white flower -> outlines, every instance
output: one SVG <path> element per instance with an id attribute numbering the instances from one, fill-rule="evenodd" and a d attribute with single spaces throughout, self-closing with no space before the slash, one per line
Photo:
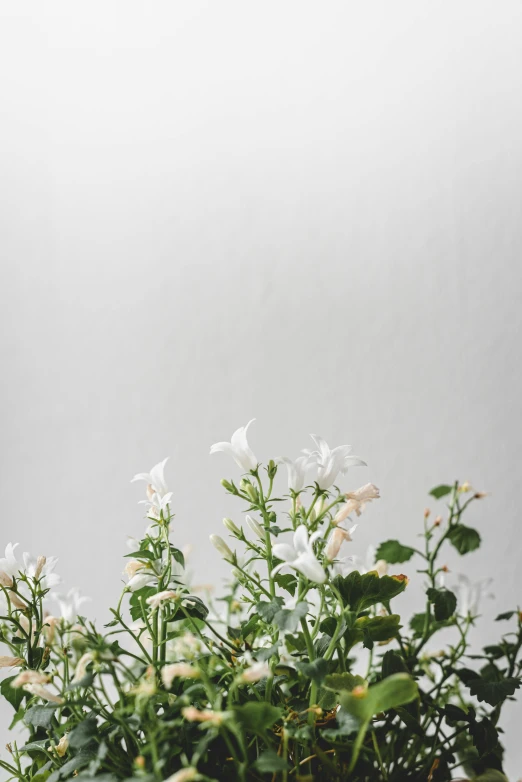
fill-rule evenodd
<path id="1" fill-rule="evenodd" d="M 148 515 L 152 512 L 153 518 L 159 518 L 159 512 L 166 510 L 167 506 L 170 502 L 173 493 L 169 491 L 165 480 L 164 473 L 165 465 L 168 460 L 168 457 L 161 462 L 157 464 L 151 469 L 149 473 L 140 473 L 134 476 L 131 482 L 142 480 L 146 481 L 147 485 L 147 495 L 151 508 Z"/>
<path id="2" fill-rule="evenodd" d="M 375 570 L 380 577 L 386 574 L 389 566 L 385 560 L 375 560 L 376 550 L 373 545 L 369 545 L 367 549 L 366 556 L 364 561 L 356 556 L 350 558 L 353 565 L 352 570 L 358 570 L 362 575 Z"/>
<path id="3" fill-rule="evenodd" d="M 374 499 L 380 498 L 379 490 L 375 485 L 368 483 L 353 492 L 346 493 L 347 502 L 343 504 L 337 513 L 334 518 L 333 523 L 337 524 L 345 520 L 351 513 L 355 512 L 357 516 L 360 516 L 367 503 Z"/>
<path id="4" fill-rule="evenodd" d="M 195 679 L 201 676 L 199 669 L 185 662 L 177 662 L 179 663 L 174 663 L 164 666 L 161 671 L 161 675 L 162 681 L 166 689 L 170 689 L 174 678 L 191 678 Z"/>
<path id="5" fill-rule="evenodd" d="M 351 541 L 352 537 L 351 536 L 357 527 L 357 523 L 348 529 L 339 524 L 332 532 L 326 546 L 325 553 L 327 559 L 331 561 L 335 560 L 339 552 L 344 541 Z"/>
<path id="6" fill-rule="evenodd" d="M 173 639 L 169 643 L 169 650 L 178 657 L 182 658 L 193 659 L 200 655 L 203 650 L 203 645 L 200 639 L 195 636 L 191 633 L 187 631 L 184 634 Z"/>
<path id="7" fill-rule="evenodd" d="M 21 658 L 17 657 L 5 656 L 0 656 L 0 668 L 13 667 L 18 667 L 24 664 L 25 660 Z"/>
<path id="8" fill-rule="evenodd" d="M 61 583 L 61 577 L 53 572 L 58 561 L 58 557 L 40 557 L 36 558 L 24 551 L 23 556 L 24 566 L 27 576 L 35 580 L 40 579 L 41 586 L 45 589 L 49 589 Z"/>
<path id="9" fill-rule="evenodd" d="M 24 684 L 23 689 L 31 694 L 41 698 L 41 699 L 58 704 L 64 704 L 64 699 L 49 691 L 41 684 L 29 684 Z"/>
<path id="10" fill-rule="evenodd" d="M 18 674 L 11 682 L 11 687 L 16 688 L 22 687 L 29 684 L 37 684 L 39 685 L 49 683 L 49 676 L 41 672 L 30 669 L 27 669 Z"/>
<path id="11" fill-rule="evenodd" d="M 302 456 L 293 461 L 287 457 L 279 457 L 277 460 L 278 462 L 286 465 L 288 474 L 288 489 L 296 493 L 300 492 L 304 487 L 306 479 L 306 473 L 310 464 L 310 460 L 309 456 Z"/>
<path id="12" fill-rule="evenodd" d="M 262 662 L 259 661 L 251 663 L 241 674 L 239 678 L 242 683 L 254 683 L 266 678 L 270 675 L 270 668 L 268 662 Z"/>
<path id="13" fill-rule="evenodd" d="M 366 463 L 358 457 L 350 455 L 353 446 L 345 445 L 330 449 L 324 439 L 317 435 L 311 435 L 318 449 L 314 451 L 307 449 L 303 451 L 310 459 L 316 461 L 318 469 L 317 483 L 320 489 L 328 489 L 335 481 L 339 473 L 345 474 L 350 466 L 366 466 Z"/>
<path id="14" fill-rule="evenodd" d="M 19 544 L 8 543 L 5 549 L 5 557 L 0 558 L 0 572 L 5 574 L 12 579 L 12 577 L 17 576 L 20 569 L 20 565 L 17 560 L 14 551 Z M 12 585 L 12 580 L 11 580 L 8 585 Z"/>
<path id="15" fill-rule="evenodd" d="M 177 599 L 178 596 L 177 593 L 171 590 L 165 590 L 147 598 L 146 603 L 151 606 L 152 610 L 157 609 L 163 602 Z"/>
<path id="16" fill-rule="evenodd" d="M 308 579 L 317 583 L 324 583 L 327 577 L 325 572 L 321 565 L 317 559 L 313 550 L 313 544 L 321 535 L 320 531 L 314 532 L 309 540 L 308 531 L 305 525 L 303 523 L 297 527 L 293 537 L 293 545 L 284 543 L 278 543 L 273 546 L 273 555 L 284 562 L 272 571 L 272 576 L 287 565 L 306 576 Z"/>
<path id="17" fill-rule="evenodd" d="M 92 652 L 87 652 L 80 658 L 78 662 L 72 679 L 72 683 L 77 683 L 82 681 L 85 677 L 87 673 L 87 666 L 92 662 L 94 662 L 95 657 Z"/>
<path id="18" fill-rule="evenodd" d="M 230 442 L 218 442 L 211 446 L 210 454 L 221 452 L 228 453 L 234 460 L 243 472 L 248 472 L 257 468 L 258 462 L 247 441 L 247 432 L 248 428 L 255 419 L 251 419 L 246 426 L 241 427 L 234 432 Z"/>
<path id="19" fill-rule="evenodd" d="M 55 594 L 53 597 L 59 605 L 61 616 L 66 623 L 72 624 L 78 615 L 81 607 L 85 602 L 89 602 L 90 598 L 85 596 L 81 596 L 79 588 L 72 588 L 65 594 Z"/>
<path id="20" fill-rule="evenodd" d="M 215 534 L 211 534 L 209 538 L 211 542 L 218 552 L 223 556 L 225 560 L 231 561 L 234 557 L 233 553 L 229 547 L 223 539 L 219 536 Z"/>
<path id="21" fill-rule="evenodd" d="M 478 615 L 480 604 L 484 598 L 493 598 L 494 596 L 489 590 L 493 580 L 491 579 L 485 579 L 473 582 L 464 574 L 458 575 L 458 583 L 453 589 L 457 597 L 459 613 L 463 616 L 470 616 L 474 617 Z"/>
<path id="22" fill-rule="evenodd" d="M 198 779 L 199 775 L 196 768 L 192 767 L 187 767 L 182 769 L 181 769 L 168 778 L 165 782 L 191 782 Z"/>

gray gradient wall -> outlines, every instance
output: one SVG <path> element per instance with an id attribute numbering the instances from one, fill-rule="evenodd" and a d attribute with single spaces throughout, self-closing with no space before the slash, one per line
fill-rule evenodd
<path id="1" fill-rule="evenodd" d="M 420 528 L 429 487 L 460 477 L 493 494 L 472 513 L 485 547 L 465 562 L 473 577 L 494 576 L 497 600 L 484 606 L 485 622 L 475 632 L 476 643 L 489 639 L 493 615 L 522 601 L 520 578 L 520 428 L 522 389 L 519 345 L 521 268 L 522 4 L 514 2 L 199 2 L 4 2 L 0 2 L 0 214 L 2 269 L 1 348 L 1 539 L 21 541 L 21 548 L 59 556 L 64 581 L 92 595 L 92 614 L 104 620 L 108 596 L 119 594 L 125 536 L 141 532 L 140 489 L 128 481 L 170 453 L 168 472 L 178 513 L 173 535 L 180 544 L 193 543 L 192 565 L 198 581 L 220 580 L 225 570 L 207 541 L 225 514 L 237 517 L 237 508 L 222 492 L 218 479 L 237 473 L 225 456 L 208 457 L 209 445 L 256 415 L 250 441 L 260 458 L 296 453 L 316 431 L 334 445 L 351 441 L 370 466 L 350 475 L 351 488 L 369 479 L 381 486 L 382 500 L 368 511 L 360 526 L 354 550 L 389 536 L 412 541 Z M 510 707 L 505 725 L 510 775 L 521 776 L 520 707 Z"/>

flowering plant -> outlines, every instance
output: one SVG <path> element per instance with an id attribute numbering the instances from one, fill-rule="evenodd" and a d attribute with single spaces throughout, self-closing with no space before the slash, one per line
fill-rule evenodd
<path id="1" fill-rule="evenodd" d="M 313 436 L 315 447 L 293 461 L 283 456 L 262 468 L 248 444 L 246 426 L 210 450 L 231 454 L 243 474 L 239 480 L 222 480 L 225 490 L 241 502 L 246 522 L 223 521 L 232 541 L 211 535 L 214 546 L 231 567 L 233 580 L 218 609 L 209 592 L 204 600 L 190 584 L 182 552 L 171 542 L 172 498 L 164 479 L 165 461 L 133 479 L 146 481 L 148 527 L 142 540 L 132 540 L 125 571 L 128 579 L 108 624 L 101 630 L 84 617 L 84 598 L 75 590 L 57 593 L 56 559 L 17 557 L 16 546 L 8 545 L 0 564 L 0 639 L 6 648 L 0 666 L 8 675 L 0 683 L 1 694 L 14 708 L 13 726 L 25 726 L 27 738 L 10 743 L 0 765 L 11 779 L 56 782 L 74 777 L 112 782 L 119 780 L 250 780 L 436 782 L 452 779 L 452 770 L 480 782 L 504 780 L 499 722 L 501 708 L 521 684 L 522 615 L 515 607 L 497 618 L 509 631 L 479 653 L 469 654 L 468 631 L 477 619 L 480 598 L 488 591 L 488 582 L 473 585 L 462 575 L 455 587 L 446 585 L 440 554 L 446 545 L 465 555 L 479 547 L 480 533 L 462 523 L 465 510 L 483 495 L 465 484 L 440 485 L 431 491 L 432 499 L 445 502 L 446 510 L 434 519 L 425 511 L 422 548 L 388 539 L 363 560 L 345 555 L 357 525 L 352 523 L 380 493 L 372 483 L 347 493 L 336 485 L 349 468 L 363 463 L 346 445 L 331 449 L 321 437 Z M 405 590 L 415 570 L 423 576 L 425 609 L 406 620 L 393 610 L 392 602 Z M 287 468 L 289 488 L 277 497 L 273 488 L 280 465 Z M 442 651 L 433 652 L 433 638 L 442 631 L 448 635 Z"/>

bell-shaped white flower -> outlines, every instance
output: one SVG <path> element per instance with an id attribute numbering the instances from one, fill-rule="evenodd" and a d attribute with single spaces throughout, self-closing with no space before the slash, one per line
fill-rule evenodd
<path id="1" fill-rule="evenodd" d="M 309 456 L 300 456 L 295 461 L 287 457 L 279 457 L 276 461 L 287 466 L 288 478 L 288 486 L 289 490 L 298 493 L 304 488 L 306 480 L 306 473 L 310 464 L 310 460 Z"/>
<path id="2" fill-rule="evenodd" d="M 23 556 L 24 568 L 27 576 L 33 579 L 39 579 L 42 587 L 45 589 L 49 589 L 61 583 L 61 577 L 57 574 L 53 572 L 58 561 L 58 557 L 34 557 L 30 554 L 24 551 Z"/>
<path id="3" fill-rule="evenodd" d="M 15 554 L 15 549 L 19 544 L 8 543 L 5 549 L 5 556 L 0 559 L 0 572 L 5 574 L 11 578 L 17 575 L 21 567 L 20 563 L 17 560 Z"/>
<path id="4" fill-rule="evenodd" d="M 321 531 L 316 531 L 309 539 L 307 527 L 301 523 L 294 532 L 293 540 L 293 544 L 279 543 L 275 544 L 272 549 L 274 556 L 284 561 L 272 571 L 272 575 L 276 574 L 280 570 L 287 565 L 297 571 L 303 574 L 310 580 L 316 583 L 324 583 L 327 578 L 326 573 L 317 558 L 314 552 L 313 547 L 314 542 L 321 536 Z"/>
<path id="5" fill-rule="evenodd" d="M 151 469 L 149 473 L 140 473 L 134 476 L 131 482 L 143 480 L 147 483 L 147 493 L 148 501 L 151 506 L 149 513 L 154 519 L 159 518 L 160 511 L 165 511 L 167 506 L 171 502 L 172 492 L 169 492 L 165 479 L 164 473 L 165 467 L 168 457 L 161 462 L 157 464 Z"/>
<path id="6" fill-rule="evenodd" d="M 465 574 L 458 574 L 458 584 L 452 588 L 457 597 L 458 613 L 465 617 L 470 616 L 475 617 L 478 615 L 481 603 L 484 598 L 495 598 L 489 589 L 494 579 L 483 579 L 473 583 Z"/>
<path id="7" fill-rule="evenodd" d="M 317 463 L 318 469 L 318 473 L 316 481 L 320 489 L 326 490 L 333 485 L 339 473 L 345 474 L 350 466 L 366 466 L 366 463 L 358 457 L 351 455 L 352 446 L 347 445 L 339 446 L 332 450 L 321 436 L 311 435 L 318 449 L 314 451 L 307 449 L 303 451 L 309 458 Z"/>
<path id="8" fill-rule="evenodd" d="M 234 460 L 243 472 L 248 472 L 257 468 L 258 462 L 247 441 L 247 430 L 251 424 L 256 419 L 251 419 L 246 426 L 241 427 L 234 432 L 230 442 L 218 442 L 211 446 L 210 454 L 221 452 L 228 453 Z"/>
<path id="9" fill-rule="evenodd" d="M 91 598 L 85 596 L 81 596 L 80 590 L 76 588 L 71 588 L 66 594 L 54 594 L 53 597 L 55 599 L 59 606 L 62 618 L 66 623 L 71 624 L 75 621 L 80 611 L 81 607 L 84 603 L 89 602 Z"/>
<path id="10" fill-rule="evenodd" d="M 223 557 L 227 561 L 233 561 L 234 555 L 230 548 L 223 539 L 219 536 L 215 534 L 211 534 L 209 537 L 211 543 L 216 549 Z"/>

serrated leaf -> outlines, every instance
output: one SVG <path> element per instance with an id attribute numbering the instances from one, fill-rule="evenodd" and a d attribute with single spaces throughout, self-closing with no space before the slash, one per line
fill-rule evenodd
<path id="1" fill-rule="evenodd" d="M 31 707 L 25 712 L 24 721 L 27 725 L 32 726 L 36 728 L 41 727 L 48 731 L 51 728 L 53 716 L 57 708 L 55 705 L 36 705 Z"/>
<path id="2" fill-rule="evenodd" d="M 407 583 L 407 576 L 400 575 L 388 576 L 390 575 L 379 576 L 376 571 L 371 571 L 362 575 L 357 571 L 353 571 L 345 577 L 337 576 L 332 581 L 340 593 L 346 606 L 355 612 L 359 613 L 379 603 L 386 603 L 405 590 Z"/>
<path id="3" fill-rule="evenodd" d="M 384 560 L 390 564 L 395 564 L 402 563 L 409 560 L 415 552 L 412 548 L 403 545 L 396 540 L 389 540 L 380 544 L 376 552 L 376 560 Z"/>
<path id="4" fill-rule="evenodd" d="M 269 749 L 264 751 L 257 759 L 254 764 L 254 768 L 261 773 L 274 773 L 288 770 L 290 767 L 289 763 L 283 758 L 278 755 L 274 750 Z"/>
<path id="5" fill-rule="evenodd" d="M 430 491 L 429 494 L 436 499 L 439 499 L 451 493 L 454 486 L 441 484 Z"/>
<path id="6" fill-rule="evenodd" d="M 256 611 L 262 619 L 268 623 L 272 623 L 276 614 L 280 611 L 284 603 L 284 598 L 278 597 L 270 601 L 261 601 L 257 603 L 255 607 Z"/>
<path id="7" fill-rule="evenodd" d="M 78 724 L 69 734 L 69 747 L 73 750 L 79 750 L 87 746 L 93 739 L 97 732 L 97 722 L 95 717 L 90 717 Z"/>
<path id="8" fill-rule="evenodd" d="M 366 692 L 357 695 L 347 692 L 340 692 L 340 703 L 347 711 L 362 722 L 367 722 L 376 714 L 401 706 L 414 700 L 418 697 L 418 689 L 414 680 L 408 674 L 398 673 L 370 686 Z"/>
<path id="9" fill-rule="evenodd" d="M 429 600 L 434 606 L 434 613 L 436 621 L 443 621 L 449 619 L 455 612 L 457 605 L 457 599 L 454 593 L 447 589 L 441 589 L 429 588 L 426 593 Z"/>
<path id="10" fill-rule="evenodd" d="M 293 596 L 295 593 L 297 585 L 297 580 L 295 576 L 291 574 L 285 574 L 279 573 L 274 577 L 274 581 L 283 589 L 287 591 Z"/>
<path id="11" fill-rule="evenodd" d="M 469 685 L 470 694 L 476 697 L 481 702 L 486 702 L 492 706 L 496 706 L 504 701 L 507 697 L 512 696 L 522 683 L 520 678 L 509 677 L 498 681 L 486 681 L 481 678 L 474 679 Z"/>
<path id="12" fill-rule="evenodd" d="M 311 662 L 300 662 L 296 663 L 297 670 L 307 678 L 319 684 L 322 683 L 327 673 L 328 667 L 327 661 L 323 658 L 319 658 Z"/>
<path id="13" fill-rule="evenodd" d="M 366 686 L 366 681 L 363 677 L 346 672 L 341 673 L 337 673 L 326 676 L 323 685 L 324 688 L 336 692 L 346 691 L 350 692 L 357 686 Z"/>
<path id="14" fill-rule="evenodd" d="M 255 702 L 248 702 L 241 706 L 236 706 L 233 711 L 239 723 L 246 732 L 250 730 L 256 733 L 263 733 L 281 718 L 282 712 L 280 708 L 271 705 L 270 703 L 263 701 Z"/>
<path id="15" fill-rule="evenodd" d="M 458 524 L 451 529 L 448 534 L 448 539 L 461 555 L 471 552 L 479 548 L 481 541 L 479 533 L 475 530 L 462 524 Z"/>
<path id="16" fill-rule="evenodd" d="M 301 621 L 306 615 L 308 613 L 309 607 L 305 601 L 301 601 L 296 605 L 294 609 L 280 609 L 275 615 L 273 619 L 274 624 L 284 632 L 292 633 L 296 631 Z"/>

